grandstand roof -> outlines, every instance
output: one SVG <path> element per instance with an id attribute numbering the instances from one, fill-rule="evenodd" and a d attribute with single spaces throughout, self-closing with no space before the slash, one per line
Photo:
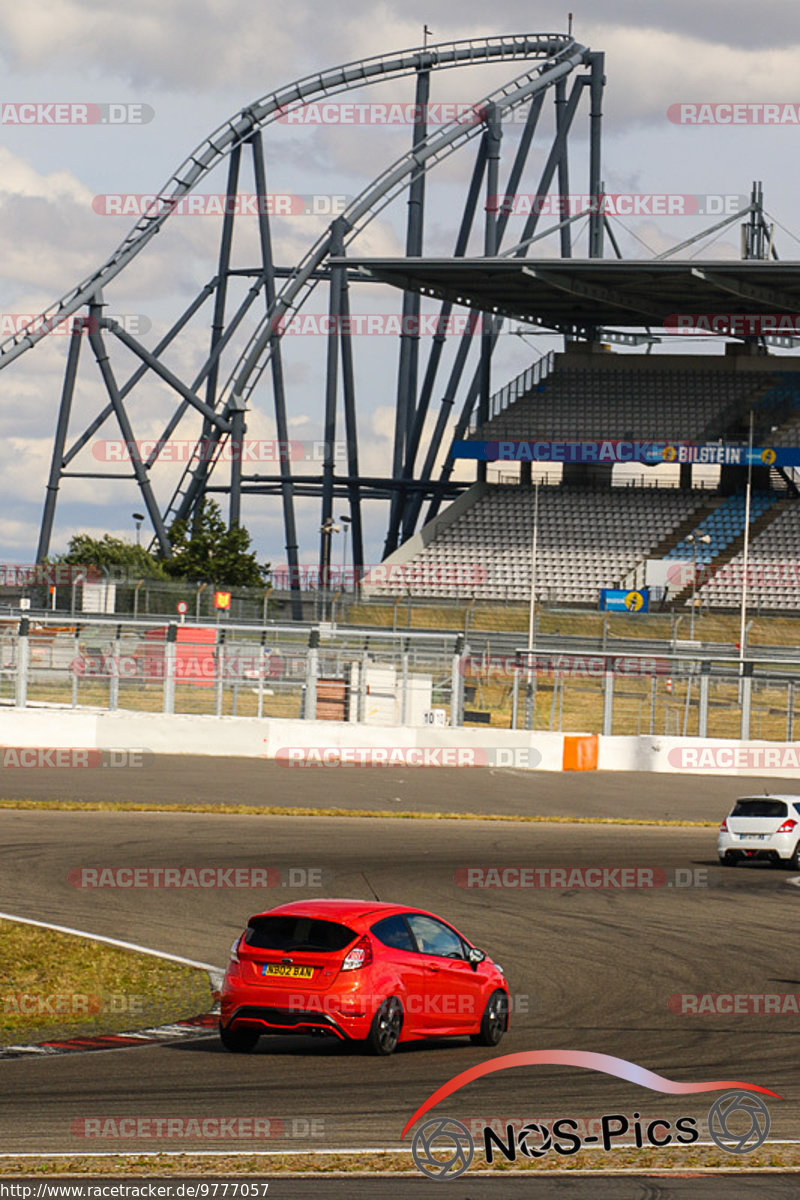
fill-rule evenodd
<path id="1" fill-rule="evenodd" d="M 753 328 L 741 322 L 724 336 L 747 336 L 747 333 L 800 334 L 800 263 L 756 260 L 679 261 L 579 259 L 486 258 L 346 258 L 331 261 L 402 289 L 562 331 L 576 332 L 584 328 L 608 325 L 671 328 L 668 317 L 725 314 L 766 317 L 796 316 L 795 323 L 781 322 L 777 327 Z"/>

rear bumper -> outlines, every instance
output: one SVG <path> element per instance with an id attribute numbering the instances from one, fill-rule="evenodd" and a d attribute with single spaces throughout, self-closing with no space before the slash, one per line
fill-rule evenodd
<path id="1" fill-rule="evenodd" d="M 267 1006 L 243 1005 L 233 1011 L 232 1015 L 223 1023 L 227 1028 L 259 1030 L 263 1034 L 291 1035 L 304 1034 L 323 1034 L 335 1036 L 341 1040 L 350 1040 L 357 1036 L 353 1031 L 343 1028 L 343 1023 L 327 1013 Z"/>
<path id="2" fill-rule="evenodd" d="M 788 835 L 777 835 L 760 842 L 747 841 L 729 834 L 719 836 L 717 846 L 718 856 L 748 860 L 788 861 L 792 856 L 797 840 L 796 836 Z"/>
<path id="3" fill-rule="evenodd" d="M 373 1014 L 368 1008 L 368 1001 L 351 990 L 301 993 L 297 990 L 245 986 L 238 987 L 223 987 L 220 1008 L 222 1025 L 226 1027 L 261 1029 L 262 1033 L 289 1034 L 328 1033 L 345 1040 L 360 1040 L 367 1037 Z"/>

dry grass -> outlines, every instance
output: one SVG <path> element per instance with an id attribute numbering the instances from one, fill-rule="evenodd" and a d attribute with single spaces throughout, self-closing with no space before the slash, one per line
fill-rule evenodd
<path id="1" fill-rule="evenodd" d="M 396 604 L 348 604 L 343 615 L 349 624 L 385 628 L 455 631 L 469 629 L 484 632 L 515 632 L 527 634 L 529 615 L 528 604 L 422 604 L 401 600 Z M 539 609 L 537 616 L 537 629 L 541 634 L 602 638 L 605 626 L 607 638 L 671 640 L 674 628 L 677 639 L 689 639 L 690 614 L 681 614 L 673 620 L 669 613 L 635 614 L 549 609 Z M 796 649 L 800 644 L 800 616 L 755 616 L 747 637 L 752 645 L 771 645 Z M 734 646 L 739 639 L 739 615 L 734 613 L 701 613 L 695 618 L 695 640 Z"/>
<path id="2" fill-rule="evenodd" d="M 78 937 L 0 919 L 0 1045 L 42 1041 L 73 1036 L 122 1032 L 194 1017 L 211 1009 L 211 999 L 208 978 L 205 972 Z M 30 1013 L 19 1010 L 33 1007 L 40 1011 Z"/>
<path id="3" fill-rule="evenodd" d="M 409 1150 L 357 1154 L 288 1150 L 283 1154 L 217 1154 L 201 1157 L 189 1153 L 147 1154 L 92 1159 L 79 1154 L 61 1159 L 44 1156 L 32 1160 L 0 1155 L 0 1176 L 30 1175 L 93 1176 L 202 1176 L 229 1177 L 256 1176 L 267 1179 L 276 1176 L 388 1176 L 405 1175 L 422 1179 Z M 479 1153 L 463 1180 L 532 1173 L 549 1175 L 626 1174 L 644 1171 L 667 1175 L 687 1172 L 745 1175 L 779 1171 L 786 1174 L 800 1172 L 800 1149 L 795 1145 L 768 1142 L 757 1151 L 746 1156 L 726 1154 L 712 1146 L 648 1148 L 622 1147 L 612 1151 L 584 1150 L 568 1158 L 553 1154 L 539 1160 L 518 1158 L 516 1162 L 485 1166 Z"/>
<path id="4" fill-rule="evenodd" d="M 278 816 L 399 820 L 439 820 L 537 823 L 652 826 L 717 828 L 718 821 L 667 820 L 643 818 L 617 818 L 471 813 L 438 811 L 434 812 L 348 809 L 332 807 L 306 808 L 299 806 L 257 806 L 242 804 L 209 804 L 191 803 L 183 805 L 165 804 L 156 802 L 138 803 L 70 799 L 36 800 L 31 798 L 0 799 L 0 809 L 71 811 L 135 812 L 192 813 L 219 815 Z M 342 770 L 376 769 L 353 766 Z"/>

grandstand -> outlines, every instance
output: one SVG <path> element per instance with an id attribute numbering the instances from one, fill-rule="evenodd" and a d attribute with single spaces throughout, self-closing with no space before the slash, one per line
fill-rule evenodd
<path id="1" fill-rule="evenodd" d="M 745 494 L 736 493 L 726 498 L 706 517 L 697 524 L 690 534 L 691 542 L 685 537 L 673 546 L 664 557 L 682 560 L 697 560 L 698 566 L 709 566 L 735 542 L 744 535 L 747 514 Z M 750 520 L 753 524 L 781 498 L 776 491 L 754 490 L 751 497 L 750 510 Z"/>
<path id="2" fill-rule="evenodd" d="M 781 510 L 767 528 L 752 540 L 749 548 L 747 578 L 748 604 L 759 609 L 786 611 L 800 609 L 800 502 L 789 502 L 781 506 Z M 740 602 L 744 577 L 744 559 L 741 551 L 719 568 L 708 582 L 700 587 L 697 594 L 700 604 L 712 607 L 734 607 Z"/>
<path id="3" fill-rule="evenodd" d="M 775 376 L 762 370 L 739 372 L 702 367 L 693 369 L 672 364 L 673 359 L 627 359 L 637 363 L 636 368 L 618 364 L 618 355 L 580 369 L 570 365 L 570 355 L 558 355 L 556 372 L 526 396 L 473 432 L 477 440 L 527 439 L 537 437 L 574 441 L 614 437 L 639 440 L 676 440 L 703 441 L 721 436 L 722 431 L 747 408 L 763 399 L 773 386 Z"/>
<path id="4" fill-rule="evenodd" d="M 476 441 L 548 440 L 571 442 L 610 440 L 743 443 L 751 409 L 762 445 L 800 445 L 800 376 L 796 360 L 744 354 L 647 356 L 589 353 L 583 348 L 554 356 L 552 371 L 521 394 L 511 385 L 492 400 L 489 420 L 469 432 Z M 745 528 L 744 467 L 716 467 L 714 481 L 694 465 L 642 467 L 643 479 L 622 483 L 619 467 L 580 464 L 556 469 L 539 489 L 535 592 L 540 601 L 596 607 L 602 587 L 631 587 L 633 579 L 643 580 L 647 560 L 696 561 L 708 580 L 697 591 L 704 605 L 737 606 L 741 593 L 741 548 Z M 384 566 L 404 565 L 415 595 L 520 602 L 530 599 L 535 496 L 530 467 L 525 463 L 507 482 L 477 483 L 387 559 Z M 800 595 L 800 508 L 792 472 L 755 468 L 750 510 L 751 561 L 771 566 L 751 592 L 752 602 L 764 608 L 797 608 Z M 394 594 L 411 589 L 387 582 L 368 589 L 372 594 Z M 685 605 L 692 589 L 674 587 L 666 602 Z"/>
<path id="5" fill-rule="evenodd" d="M 629 487 L 609 489 L 555 485 L 540 488 L 537 558 L 537 596 L 548 601 L 596 605 L 600 588 L 617 585 L 644 558 L 652 556 L 668 535 L 675 535 L 704 510 L 708 495 L 701 491 Z M 530 596 L 535 495 L 531 487 L 478 484 L 456 503 L 470 507 L 446 526 L 447 511 L 438 518 L 437 535 L 426 547 L 416 545 L 426 537 L 426 528 L 383 565 L 413 562 L 415 595 L 473 594 L 487 600 L 524 601 Z M 389 585 L 374 589 L 378 595 L 392 593 Z"/>

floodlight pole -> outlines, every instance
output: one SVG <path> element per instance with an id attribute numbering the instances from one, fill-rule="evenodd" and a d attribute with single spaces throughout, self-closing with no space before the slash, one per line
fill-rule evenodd
<path id="1" fill-rule="evenodd" d="M 697 565 L 697 539 L 692 536 L 693 552 L 693 558 L 692 597 L 692 606 L 690 626 L 690 640 L 694 642 L 695 607 L 696 609 L 696 587 Z"/>
<path id="2" fill-rule="evenodd" d="M 535 637 L 535 608 L 538 544 L 538 524 L 539 490 L 542 479 L 536 479 L 534 486 L 534 516 L 531 549 L 531 578 L 528 637 L 528 670 L 526 716 L 526 725 L 529 730 L 533 729 L 535 698 L 534 688 L 535 680 L 535 668 L 533 664 L 533 653 Z"/>
<path id="3" fill-rule="evenodd" d="M 531 551 L 531 579 L 529 613 L 528 648 L 529 655 L 532 651 L 534 646 L 535 628 L 535 600 L 537 565 L 538 535 L 538 512 L 540 479 L 536 479 L 534 486 L 534 518 Z"/>
<path id="4" fill-rule="evenodd" d="M 747 594 L 747 584 L 749 553 L 749 539 L 752 479 L 753 425 L 754 414 L 752 407 L 750 413 L 748 447 L 748 458 L 743 555 L 743 568 L 741 598 L 739 651 L 739 681 L 740 700 L 744 670 Z"/>

